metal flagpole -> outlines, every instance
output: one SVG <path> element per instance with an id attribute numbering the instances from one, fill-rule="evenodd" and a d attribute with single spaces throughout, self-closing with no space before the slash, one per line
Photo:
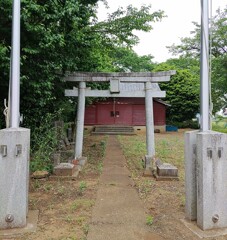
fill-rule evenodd
<path id="1" fill-rule="evenodd" d="M 210 130 L 209 117 L 209 5 L 208 0 L 201 0 L 201 46 L 200 67 L 200 98 L 200 105 L 201 121 L 201 125 L 200 129 L 201 131 L 205 131 Z"/>
<path id="2" fill-rule="evenodd" d="M 10 89 L 11 87 L 10 94 L 10 127 L 13 128 L 18 128 L 19 126 L 19 119 L 20 91 L 20 0 L 14 0 L 13 3 L 13 16 L 12 37 L 12 51 L 11 58 L 12 56 L 11 63 L 11 80 L 10 82 L 11 84 Z"/>

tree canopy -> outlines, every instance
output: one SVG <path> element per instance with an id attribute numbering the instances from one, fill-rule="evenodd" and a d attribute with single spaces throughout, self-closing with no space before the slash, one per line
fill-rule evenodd
<path id="1" fill-rule="evenodd" d="M 227 73 L 227 40 L 226 36 L 227 28 L 227 5 L 224 10 L 218 9 L 215 16 L 210 20 L 210 28 L 211 38 L 210 43 L 211 61 L 211 77 L 212 95 L 214 107 L 214 112 L 220 109 L 224 105 L 226 105 Z M 192 36 L 191 37 L 183 38 L 181 40 L 181 44 L 177 45 L 173 45 L 169 47 L 170 52 L 176 55 L 179 55 L 188 59 L 197 59 L 199 65 L 200 49 L 200 26 L 198 23 L 194 23 L 195 27 L 194 31 L 191 32 Z"/>
<path id="2" fill-rule="evenodd" d="M 177 59 L 173 60 L 170 60 L 165 63 L 159 64 L 155 66 L 154 71 L 167 71 L 173 69 L 177 71 L 175 75 L 171 77 L 171 79 L 169 82 L 160 84 L 161 89 L 166 91 L 166 96 L 165 101 L 171 105 L 167 110 L 167 119 L 169 123 L 180 123 L 184 121 L 190 120 L 195 117 L 196 114 L 199 110 L 199 81 L 197 76 L 191 73 L 190 69 L 182 68 L 182 61 Z"/>
<path id="3" fill-rule="evenodd" d="M 143 6 L 139 9 L 129 6 L 125 9 L 120 8 L 116 11 L 108 16 L 106 21 L 98 22 L 97 15 L 97 6 L 98 0 L 67 0 L 59 1 L 21 0 L 21 113 L 25 115 L 24 124 L 28 126 L 34 125 L 39 125 L 39 119 L 44 115 L 64 106 L 64 109 L 69 109 L 65 106 L 70 103 L 64 96 L 65 83 L 61 81 L 62 74 L 66 71 L 119 71 L 124 68 L 130 70 L 130 65 L 135 63 L 140 57 L 131 50 L 132 46 L 139 42 L 133 30 L 150 31 L 152 28 L 152 22 L 161 20 L 163 16 L 162 10 L 151 13 L 151 6 Z M 3 99 L 7 98 L 8 92 L 11 40 L 12 0 L 2 0 L 0 3 L 1 14 L 0 19 L 0 90 L 1 112 L 3 107 Z M 141 57 L 144 67 L 147 68 L 146 63 L 151 61 L 151 56 Z M 128 55 L 122 60 L 119 55 L 121 51 L 117 48 L 121 48 Z M 131 60 L 134 54 L 136 60 Z"/>

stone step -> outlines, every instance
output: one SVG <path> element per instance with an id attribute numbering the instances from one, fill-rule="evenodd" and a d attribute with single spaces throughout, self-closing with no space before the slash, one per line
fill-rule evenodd
<path id="1" fill-rule="evenodd" d="M 106 125 L 104 126 L 95 126 L 94 131 L 91 133 L 98 135 L 98 134 L 103 135 L 131 135 L 135 134 L 134 129 L 132 126 L 126 126 L 116 125 L 118 126 L 112 125 Z"/>
<path id="2" fill-rule="evenodd" d="M 92 135 L 136 135 L 136 133 L 134 132 L 92 132 Z"/>
<path id="3" fill-rule="evenodd" d="M 96 132 L 111 131 L 116 132 L 118 131 L 123 132 L 134 132 L 134 130 L 132 129 L 104 129 L 100 128 L 102 129 L 95 129 L 95 133 Z"/>

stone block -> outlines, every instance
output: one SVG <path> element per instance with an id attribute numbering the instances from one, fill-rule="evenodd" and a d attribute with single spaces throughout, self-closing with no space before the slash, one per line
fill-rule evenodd
<path id="1" fill-rule="evenodd" d="M 163 163 L 162 165 L 158 165 L 157 168 L 157 175 L 160 176 L 175 177 L 179 176 L 178 175 L 178 171 L 177 167 L 174 166 L 168 163 Z"/>
<path id="2" fill-rule="evenodd" d="M 214 229 L 219 228 L 223 228 L 227 227 L 227 160 L 227 135 L 220 133 L 212 131 L 205 132 L 201 132 L 197 134 L 197 165 L 198 163 L 197 172 L 198 170 L 197 179 L 197 225 L 203 230 Z"/>
<path id="3" fill-rule="evenodd" d="M 153 160 L 152 156 L 145 155 L 145 169 L 149 170 L 152 169 L 152 165 L 153 161 L 151 160 Z"/>
<path id="4" fill-rule="evenodd" d="M 196 170 L 196 136 L 199 131 L 198 130 L 194 131 L 186 132 L 184 136 L 185 140 L 185 146 L 184 150 L 185 158 L 185 196 L 186 194 L 185 208 L 186 218 L 191 221 L 196 220 L 197 218 L 197 191 Z"/>
<path id="5" fill-rule="evenodd" d="M 58 176 L 73 176 L 74 173 L 76 173 L 77 169 L 76 165 L 75 165 L 71 163 L 61 163 L 55 167 L 54 168 L 54 174 Z"/>
<path id="6" fill-rule="evenodd" d="M 82 167 L 86 164 L 87 160 L 87 157 L 80 157 L 81 158 L 78 158 L 79 162 L 79 166 L 80 164 Z"/>
<path id="7" fill-rule="evenodd" d="M 26 219 L 28 211 L 28 197 L 29 175 L 29 164 L 30 142 L 30 130 L 22 128 L 8 128 L 0 130 L 0 196 L 0 229 L 21 228 L 26 226 Z"/>
<path id="8" fill-rule="evenodd" d="M 56 166 L 60 164 L 61 160 L 61 154 L 59 153 L 55 153 L 52 155 L 53 163 L 54 161 L 54 166 Z"/>

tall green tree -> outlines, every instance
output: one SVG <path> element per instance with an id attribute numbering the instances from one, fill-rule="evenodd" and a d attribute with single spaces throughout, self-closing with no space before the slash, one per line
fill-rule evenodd
<path id="1" fill-rule="evenodd" d="M 211 61 L 212 59 L 211 68 L 211 77 L 212 95 L 214 107 L 214 112 L 220 109 L 223 105 L 227 105 L 226 97 L 227 81 L 227 39 L 226 35 L 227 29 L 227 6 L 222 10 L 217 10 L 216 14 L 210 21 L 210 25 L 211 39 L 210 43 L 211 51 Z M 173 54 L 183 56 L 188 58 L 195 59 L 199 60 L 200 54 L 200 26 L 198 23 L 194 23 L 195 27 L 191 37 L 183 38 L 181 40 L 181 44 L 177 45 L 172 45 L 169 49 Z"/>
<path id="2" fill-rule="evenodd" d="M 152 71 L 155 65 L 153 61 L 153 56 L 149 55 L 140 56 L 132 49 L 128 47 L 118 47 L 113 51 L 111 51 L 110 55 L 113 59 L 113 63 L 117 71 L 124 72 L 143 72 Z"/>
<path id="3" fill-rule="evenodd" d="M 64 96 L 65 83 L 61 81 L 62 74 L 66 71 L 115 71 L 120 68 L 115 62 L 117 56 L 113 56 L 113 50 L 119 47 L 130 47 L 138 42 L 138 38 L 133 34 L 133 30 L 151 31 L 152 27 L 152 22 L 161 20 L 163 16 L 163 12 L 159 11 L 152 13 L 150 6 L 143 6 L 139 9 L 129 6 L 125 10 L 121 8 L 109 15 L 106 21 L 98 22 L 97 17 L 97 4 L 98 0 L 67 0 L 59 1 L 55 0 L 51 1 L 44 0 L 21 0 L 21 111 L 25 117 L 25 124 L 28 126 L 39 126 L 39 119 L 47 113 L 51 113 L 63 106 L 65 107 L 69 102 Z M 7 97 L 8 89 L 10 48 L 11 42 L 12 0 L 1 0 L 0 3 L 1 14 L 0 19 L 0 91 L 0 101 L 2 106 L 3 98 Z"/>
<path id="4" fill-rule="evenodd" d="M 199 81 L 196 76 L 192 74 L 190 70 L 186 69 L 179 68 L 176 63 L 176 60 L 174 60 L 175 64 L 171 65 L 164 63 L 157 65 L 154 69 L 154 71 L 166 71 L 175 69 L 177 74 L 172 76 L 170 81 L 165 83 L 160 84 L 161 89 L 166 91 L 166 96 L 165 101 L 171 105 L 167 110 L 167 119 L 169 123 L 181 123 L 184 121 L 190 120 L 195 117 L 196 114 L 199 110 Z"/>

